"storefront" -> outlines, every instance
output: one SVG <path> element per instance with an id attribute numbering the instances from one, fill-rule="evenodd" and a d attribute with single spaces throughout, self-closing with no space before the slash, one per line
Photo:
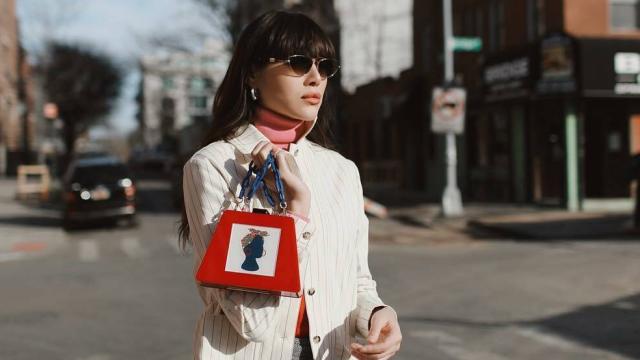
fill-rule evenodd
<path id="1" fill-rule="evenodd" d="M 640 40 L 620 39 L 600 39 L 585 38 L 577 40 L 581 68 L 579 80 L 580 84 L 581 115 L 583 122 L 584 149 L 582 207 L 587 209 L 610 204 L 631 207 L 631 190 L 629 175 L 632 155 L 640 153 Z"/>
<path id="2" fill-rule="evenodd" d="M 466 146 L 469 150 L 467 156 L 467 164 L 469 171 L 468 197 L 475 201 L 508 202 L 525 202 L 529 200 L 528 189 L 529 185 L 526 140 L 529 107 L 535 76 L 532 60 L 533 47 L 529 46 L 495 56 L 485 62 L 482 73 L 483 78 L 482 101 L 474 108 L 469 108 L 467 125 Z"/>
<path id="3" fill-rule="evenodd" d="M 632 203 L 628 177 L 632 154 L 640 153 L 640 40 L 573 38 L 559 33 L 523 48 L 488 58 L 483 67 L 483 100 L 481 106 L 469 110 L 467 139 L 469 178 L 469 195 L 472 200 L 489 201 L 526 202 L 566 207 L 571 210 L 613 208 L 629 208 Z"/>

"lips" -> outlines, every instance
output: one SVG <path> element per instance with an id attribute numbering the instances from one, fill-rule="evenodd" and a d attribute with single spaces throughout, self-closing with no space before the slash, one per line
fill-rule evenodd
<path id="1" fill-rule="evenodd" d="M 315 104 L 313 105 L 320 103 L 321 99 L 321 98 L 320 94 L 316 93 L 307 93 L 309 94 L 304 94 L 302 97 L 302 99 L 311 104 Z"/>

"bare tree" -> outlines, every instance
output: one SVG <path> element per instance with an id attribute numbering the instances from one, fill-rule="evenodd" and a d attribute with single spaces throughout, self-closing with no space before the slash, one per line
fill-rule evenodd
<path id="1" fill-rule="evenodd" d="M 88 130 L 91 126 L 101 122 L 110 113 L 119 97 L 122 86 L 123 77 L 122 72 L 108 56 L 78 46 L 53 42 L 48 46 L 48 61 L 42 65 L 42 74 L 44 81 L 44 89 L 49 101 L 57 104 L 60 116 L 64 123 L 63 139 L 66 146 L 65 167 L 75 149 L 75 141 L 79 134 Z"/>

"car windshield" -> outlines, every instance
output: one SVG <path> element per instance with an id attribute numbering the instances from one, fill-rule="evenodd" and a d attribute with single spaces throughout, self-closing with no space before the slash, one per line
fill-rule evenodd
<path id="1" fill-rule="evenodd" d="M 121 179 L 130 177 L 128 170 L 125 165 L 117 164 L 110 164 L 108 165 L 103 165 L 81 166 L 76 168 L 73 174 L 72 179 L 73 182 L 78 182 L 82 184 L 86 183 L 105 182 L 115 182 Z"/>

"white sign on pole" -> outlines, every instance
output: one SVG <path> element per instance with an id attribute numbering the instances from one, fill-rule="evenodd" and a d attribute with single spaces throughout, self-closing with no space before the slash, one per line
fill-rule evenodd
<path id="1" fill-rule="evenodd" d="M 432 110 L 432 124 L 431 128 L 434 133 L 451 133 L 460 134 L 464 132 L 464 123 L 466 99 L 466 92 L 464 88 L 457 87 L 444 89 L 440 87 L 433 88 L 431 111 Z"/>

